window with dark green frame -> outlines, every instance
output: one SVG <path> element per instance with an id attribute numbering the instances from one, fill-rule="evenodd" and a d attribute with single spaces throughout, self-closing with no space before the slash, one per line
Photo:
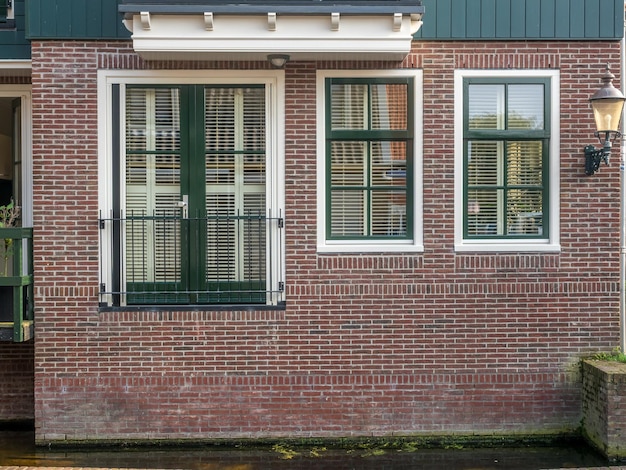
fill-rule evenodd
<path id="1" fill-rule="evenodd" d="M 326 96 L 326 237 L 330 240 L 405 240 L 413 238 L 413 141 L 414 116 L 413 78 L 383 78 L 375 79 L 353 78 L 328 78 L 325 83 Z"/>
<path id="2" fill-rule="evenodd" d="M 464 86 L 464 239 L 549 239 L 549 193 L 550 101 L 550 79 L 465 78 Z"/>

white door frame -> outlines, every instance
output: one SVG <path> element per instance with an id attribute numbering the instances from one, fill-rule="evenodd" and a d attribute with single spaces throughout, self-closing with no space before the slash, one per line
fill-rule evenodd
<path id="1" fill-rule="evenodd" d="M 22 225 L 25 227 L 32 227 L 33 221 L 33 186 L 32 137 L 32 97 L 31 85 L 0 85 L 0 98 L 7 98 L 20 99 L 22 108 L 21 115 L 22 143 L 21 153 L 22 165 L 22 179 L 21 183 L 22 191 Z"/>

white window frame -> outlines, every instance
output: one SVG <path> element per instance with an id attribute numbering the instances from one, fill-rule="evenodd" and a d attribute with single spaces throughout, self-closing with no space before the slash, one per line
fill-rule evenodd
<path id="1" fill-rule="evenodd" d="M 423 131 L 423 71 L 419 69 L 402 69 L 400 70 L 318 70 L 316 79 L 317 95 L 317 252 L 322 253 L 398 252 L 420 252 L 424 251 L 423 240 L 423 171 L 422 167 Z M 413 240 L 383 240 L 379 241 L 365 240 L 327 240 L 326 235 L 326 134 L 326 91 L 325 82 L 327 78 L 363 78 L 380 79 L 398 77 L 413 77 L 415 102 L 413 103 L 414 115 L 413 166 L 414 170 L 413 177 Z"/>
<path id="2" fill-rule="evenodd" d="M 125 85 L 217 85 L 221 84 L 238 85 L 265 84 L 268 109 L 266 118 L 268 133 L 267 137 L 266 196 L 267 207 L 273 218 L 285 213 L 284 173 L 285 151 L 284 147 L 285 135 L 285 85 L 284 70 L 276 70 L 243 71 L 213 70 L 208 73 L 204 70 L 175 70 L 171 71 L 155 70 L 98 70 L 98 95 L 99 210 L 105 218 L 112 212 L 114 195 L 111 183 L 113 176 L 113 85 L 120 85 L 120 103 L 125 101 Z M 267 269 L 276 274 L 268 277 L 268 284 L 271 278 L 276 285 L 276 279 L 285 279 L 285 249 L 284 244 L 280 253 L 276 246 L 267 252 L 276 254 L 272 259 L 267 259 Z M 112 258 L 113 254 L 112 239 L 106 239 L 101 247 L 100 267 L 104 282 L 108 285 L 112 285 Z M 268 286 L 268 290 L 276 292 L 268 298 L 267 305 L 276 305 L 285 300 L 285 291 L 279 292 L 278 286 Z M 125 136 L 120 132 L 120 154 L 123 158 L 125 146 Z M 120 181 L 120 198 L 125 199 L 124 186 Z M 120 167 L 120 180 L 124 181 L 124 165 Z M 125 128 L 125 120 L 123 114 L 119 119 L 121 127 Z M 105 303 L 111 306 L 112 298 L 106 298 Z"/>
<path id="3" fill-rule="evenodd" d="M 22 187 L 22 206 L 21 210 L 22 224 L 25 227 L 32 227 L 33 223 L 33 172 L 32 149 L 32 89 L 31 85 L 0 85 L 0 98 L 20 99 L 21 103 L 21 143 L 22 179 L 21 183 Z"/>
<path id="4" fill-rule="evenodd" d="M 560 76 L 558 70 L 456 70 L 454 74 L 455 105 L 454 118 L 455 166 L 455 251 L 460 252 L 560 252 L 560 132 Z M 542 78 L 549 79 L 551 83 L 551 100 L 549 162 L 549 229 L 549 238 L 540 240 L 534 239 L 517 239 L 513 238 L 481 240 L 463 238 L 464 210 L 463 184 L 464 166 L 463 120 L 464 116 L 464 108 L 463 83 L 465 78 L 488 78 Z"/>

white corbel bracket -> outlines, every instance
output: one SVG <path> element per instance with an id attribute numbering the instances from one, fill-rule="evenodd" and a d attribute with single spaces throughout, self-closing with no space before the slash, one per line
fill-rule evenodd
<path id="1" fill-rule="evenodd" d="M 402 13 L 395 13 L 393 17 L 393 31 L 395 32 L 399 32 L 401 31 L 403 15 Z"/>
<path id="2" fill-rule="evenodd" d="M 208 31 L 213 31 L 214 27 L 214 17 L 212 12 L 204 12 L 204 16 L 205 30 Z"/>
<path id="3" fill-rule="evenodd" d="M 140 16 L 142 28 L 147 31 L 151 29 L 151 23 L 150 12 L 142 11 L 141 13 L 140 11 Z"/>
<path id="4" fill-rule="evenodd" d="M 410 15 L 411 23 L 411 34 L 415 34 L 421 27 L 423 22 L 422 21 L 422 15 L 420 14 L 412 14 Z"/>
<path id="5" fill-rule="evenodd" d="M 331 31 L 339 31 L 340 21 L 340 13 L 336 12 L 338 13 L 331 13 Z"/>
<path id="6" fill-rule="evenodd" d="M 276 13 L 272 12 L 267 13 L 268 26 L 268 30 L 271 31 L 276 31 L 277 23 L 277 17 Z"/>

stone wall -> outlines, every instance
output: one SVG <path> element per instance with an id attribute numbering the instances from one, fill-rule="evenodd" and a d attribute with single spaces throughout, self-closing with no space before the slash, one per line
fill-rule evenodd
<path id="1" fill-rule="evenodd" d="M 589 442 L 611 460 L 626 459 L 626 364 L 617 362 L 595 361 L 583 361 L 583 431 L 586 438 Z"/>

